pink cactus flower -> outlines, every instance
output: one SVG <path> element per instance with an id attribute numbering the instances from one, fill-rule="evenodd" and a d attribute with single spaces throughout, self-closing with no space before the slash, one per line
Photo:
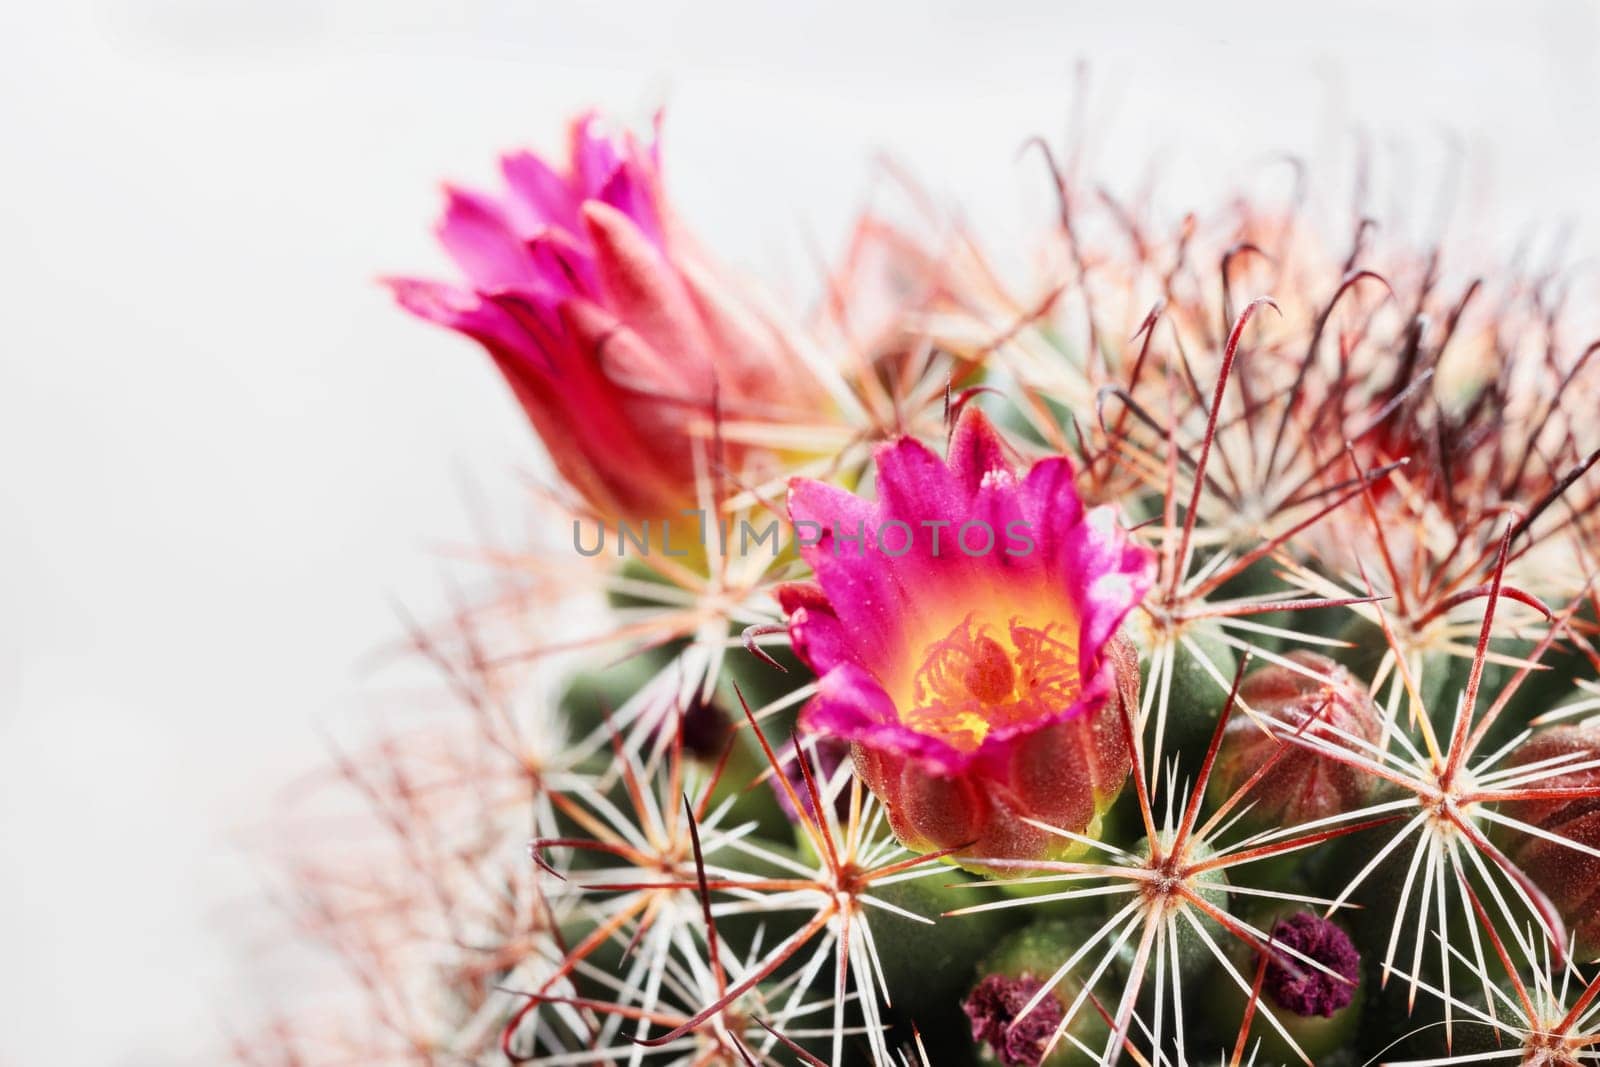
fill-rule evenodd
<path id="1" fill-rule="evenodd" d="M 563 477 L 600 517 L 618 519 L 669 517 L 696 506 L 695 437 L 704 452 L 714 418 L 780 422 L 786 413 L 803 412 L 814 422 L 818 391 L 786 332 L 712 270 L 674 218 L 662 190 L 656 145 L 603 132 L 596 116 L 584 115 L 571 124 L 569 160 L 561 167 L 526 151 L 508 154 L 500 160 L 507 191 L 497 197 L 449 187 L 438 238 L 466 278 L 463 286 L 401 277 L 388 282 L 401 305 L 418 316 L 465 334 L 484 345 L 502 372 Z M 763 452 L 731 443 L 721 460 L 737 474 L 751 475 Z"/>
<path id="2" fill-rule="evenodd" d="M 1077 851 L 1070 843 L 1027 820 L 1090 835 L 1128 776 L 1131 760 L 1120 710 L 1137 702 L 1137 656 L 1118 628 L 1154 580 L 1154 554 L 1130 542 L 1111 508 L 1083 509 L 1067 459 L 1050 457 L 1019 474 L 993 426 L 975 408 L 963 413 L 945 461 L 911 438 L 878 450 L 876 504 L 819 481 L 793 480 L 788 505 L 803 555 L 817 580 L 779 590 L 795 652 L 819 674 L 818 692 L 802 713 L 801 728 L 850 742 L 856 771 L 884 804 L 896 836 L 919 853 L 958 847 L 975 870 L 998 871 L 981 860 L 1006 860 L 1005 871 Z"/>

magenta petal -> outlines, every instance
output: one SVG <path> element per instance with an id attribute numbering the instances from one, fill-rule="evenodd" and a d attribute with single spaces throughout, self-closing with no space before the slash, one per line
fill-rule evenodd
<path id="1" fill-rule="evenodd" d="M 1076 559 L 1069 556 L 1067 551 L 1072 532 L 1082 523 L 1083 507 L 1076 491 L 1071 464 L 1063 458 L 1056 457 L 1043 460 L 1033 466 L 1021 485 L 1021 505 L 1032 526 L 1031 535 L 1037 543 L 1036 550 L 1052 580 L 1063 581 L 1075 573 Z"/>
<path id="2" fill-rule="evenodd" d="M 622 162 L 615 139 L 601 130 L 602 123 L 598 115 L 592 112 L 580 116 L 571 126 L 570 156 L 575 179 L 580 185 L 585 200 L 594 198 Z"/>
<path id="3" fill-rule="evenodd" d="M 985 485 L 1000 481 L 1012 482 L 1013 470 L 1006 445 L 992 424 L 979 408 L 971 405 L 963 411 L 951 439 L 947 465 L 968 496 L 975 496 Z"/>
<path id="4" fill-rule="evenodd" d="M 514 318 L 500 308 L 471 291 L 442 283 L 410 278 L 382 279 L 402 308 L 423 319 L 460 332 L 480 342 L 493 351 L 513 351 L 526 343 L 526 335 Z"/>
<path id="5" fill-rule="evenodd" d="M 878 491 L 884 517 L 905 522 L 920 532 L 922 522 L 945 521 L 956 527 L 969 518 L 969 496 L 959 484 L 944 461 L 924 445 L 911 438 L 903 438 L 896 442 L 882 447 L 876 453 Z"/>
<path id="6" fill-rule="evenodd" d="M 1066 537 L 1064 551 L 1072 561 L 1072 571 L 1084 584 L 1078 599 L 1080 607 L 1080 645 L 1085 662 L 1095 655 L 1154 583 L 1156 558 L 1148 550 L 1131 542 L 1110 507 L 1092 509 Z"/>
<path id="7" fill-rule="evenodd" d="M 894 566 L 872 546 L 877 526 L 876 507 L 843 489 L 808 479 L 794 479 L 790 484 L 788 508 L 800 554 L 812 568 L 831 606 L 861 648 L 863 662 L 886 662 L 908 618 L 915 614 L 915 607 Z M 852 540 L 864 530 L 859 542 Z"/>
<path id="8" fill-rule="evenodd" d="M 660 218 L 656 208 L 650 178 L 633 167 L 623 166 L 617 170 L 598 192 L 596 199 L 613 207 L 626 216 L 660 249 L 664 244 L 664 236 Z"/>
<path id="9" fill-rule="evenodd" d="M 790 615 L 789 626 L 794 651 L 814 671 L 821 674 L 842 663 L 859 663 L 851 636 L 831 609 L 820 607 L 798 608 Z"/>
<path id="10" fill-rule="evenodd" d="M 515 232 L 504 210 L 493 199 L 471 191 L 448 187 L 445 211 L 437 227 L 438 236 L 446 250 L 475 288 L 490 289 L 534 284 L 538 278 L 522 240 Z"/>
<path id="11" fill-rule="evenodd" d="M 529 258 L 543 285 L 552 295 L 569 296 L 595 293 L 598 288 L 598 277 L 591 257 L 572 237 L 558 229 L 546 228 L 527 241 L 526 247 Z"/>
<path id="12" fill-rule="evenodd" d="M 802 608 L 824 607 L 830 610 L 825 592 L 815 582 L 797 581 L 780 584 L 774 591 L 774 595 L 778 601 L 780 608 L 786 615 Z"/>
<path id="13" fill-rule="evenodd" d="M 552 227 L 573 235 L 579 232 L 578 191 L 572 188 L 565 177 L 558 173 L 541 158 L 529 152 L 515 152 L 502 156 L 501 169 L 511 193 L 512 202 L 528 231 L 541 227 Z"/>
<path id="14" fill-rule="evenodd" d="M 955 774 L 967 761 L 963 754 L 941 740 L 915 731 L 899 723 L 894 703 L 874 677 L 859 665 L 848 663 L 833 668 L 819 680 L 817 694 L 802 712 L 801 725 L 803 729 L 862 745 L 877 752 L 921 761 L 934 774 Z"/>
<path id="15" fill-rule="evenodd" d="M 1039 524 L 1025 511 L 1013 474 L 1007 471 L 991 471 L 987 483 L 978 488 L 970 507 L 971 519 L 986 524 L 994 533 L 994 548 L 982 561 L 991 569 L 991 582 L 1047 582 L 1045 559 L 1040 550 L 1035 530 Z M 983 535 L 975 534 L 971 540 L 975 541 Z"/>

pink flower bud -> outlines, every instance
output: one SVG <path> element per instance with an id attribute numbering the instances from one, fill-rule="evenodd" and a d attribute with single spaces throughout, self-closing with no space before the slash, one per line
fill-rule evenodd
<path id="1" fill-rule="evenodd" d="M 570 155 L 563 168 L 527 152 L 501 159 L 507 191 L 498 197 L 450 188 L 438 237 L 467 279 L 462 287 L 408 278 L 388 282 L 402 306 L 418 316 L 463 333 L 487 348 L 549 452 L 558 472 L 601 518 L 632 520 L 675 517 L 696 505 L 696 451 L 707 453 L 714 420 L 779 421 L 796 414 L 814 423 L 821 395 L 786 331 L 710 267 L 678 224 L 662 192 L 655 145 L 600 132 L 598 119 L 586 114 L 572 125 Z M 719 460 L 734 474 L 752 483 L 769 474 L 770 453 L 729 440 Z"/>
<path id="2" fill-rule="evenodd" d="M 823 483 L 797 479 L 790 488 L 790 518 L 825 532 L 801 550 L 818 580 L 779 591 L 795 650 L 819 675 L 818 694 L 802 713 L 802 728 L 850 742 L 856 771 L 886 807 L 892 829 L 906 847 L 922 852 L 958 848 L 975 869 L 1016 871 L 1028 862 L 1080 852 L 1072 841 L 1035 823 L 1091 835 L 1131 768 L 1121 710 L 1136 705 L 1139 680 L 1136 654 L 1117 628 L 1151 583 L 1152 553 L 1130 542 L 1109 509 L 1083 510 L 1066 459 L 1046 459 L 1021 476 L 1014 471 L 1002 440 L 976 408 L 967 410 L 952 439 L 948 463 L 909 438 L 879 449 L 876 505 Z"/>
<path id="3" fill-rule="evenodd" d="M 1213 795 L 1224 798 L 1245 785 L 1257 770 L 1277 755 L 1272 771 L 1254 784 L 1244 800 L 1253 803 L 1248 818 L 1258 825 L 1287 825 L 1308 822 L 1350 811 L 1367 802 L 1374 782 L 1364 771 L 1294 743 L 1294 736 L 1354 749 L 1360 741 L 1375 743 L 1382 737 L 1381 715 L 1367 692 L 1343 667 L 1316 652 L 1294 651 L 1286 658 L 1318 678 L 1283 665 L 1270 664 L 1252 672 L 1240 685 L 1239 700 L 1257 715 L 1236 713 L 1228 723 L 1212 778 Z"/>

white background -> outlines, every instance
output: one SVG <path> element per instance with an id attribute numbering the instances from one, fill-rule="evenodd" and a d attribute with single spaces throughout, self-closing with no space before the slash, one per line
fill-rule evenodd
<path id="1" fill-rule="evenodd" d="M 1322 151 L 1358 129 L 1396 153 L 1438 154 L 1452 136 L 1497 209 L 1478 220 L 1485 229 L 1575 223 L 1578 251 L 1593 250 L 1600 172 L 1600 22 L 1591 3 L 1119 4 L 619 4 L 270 0 L 12 1 L 0 16 L 0 843 L 0 1063 L 158 1065 L 204 1061 L 224 1022 L 244 1022 L 270 988 L 247 932 L 260 927 L 254 843 L 289 789 L 321 755 L 320 725 L 361 698 L 363 657 L 396 633 L 391 603 L 436 604 L 437 546 L 472 537 L 462 487 L 475 481 L 494 500 L 531 459 L 531 443 L 485 360 L 466 344 L 401 316 L 372 281 L 381 272 L 440 268 L 429 234 L 439 177 L 485 175 L 503 146 L 557 144 L 565 115 L 592 103 L 638 118 L 669 102 L 668 179 L 688 215 L 722 257 L 806 287 L 806 247 L 836 248 L 880 150 L 888 149 L 1007 248 L 1040 175 L 1014 161 L 1024 136 L 1065 127 L 1076 60 L 1089 59 L 1099 90 L 1100 161 L 1114 182 L 1131 182 L 1159 155 L 1169 196 L 1218 189 L 1270 150 Z"/>

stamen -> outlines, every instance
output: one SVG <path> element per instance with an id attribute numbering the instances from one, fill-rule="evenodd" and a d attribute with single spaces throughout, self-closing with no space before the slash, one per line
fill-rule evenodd
<path id="1" fill-rule="evenodd" d="M 985 704 L 997 704 L 1012 694 L 1015 681 L 1015 672 L 1009 655 L 1001 645 L 990 637 L 980 635 L 972 645 L 972 659 L 961 678 L 966 689 L 973 697 Z"/>
<path id="2" fill-rule="evenodd" d="M 1076 701 L 1081 686 L 1075 641 L 1067 637 L 1077 627 L 1054 621 L 1041 627 L 1029 626 L 1013 615 L 1002 632 L 986 623 L 975 623 L 971 612 L 945 636 L 930 643 L 913 681 L 913 693 L 901 720 L 913 729 L 942 739 L 964 751 L 974 751 L 995 726 L 1017 724 L 1064 711 Z"/>

